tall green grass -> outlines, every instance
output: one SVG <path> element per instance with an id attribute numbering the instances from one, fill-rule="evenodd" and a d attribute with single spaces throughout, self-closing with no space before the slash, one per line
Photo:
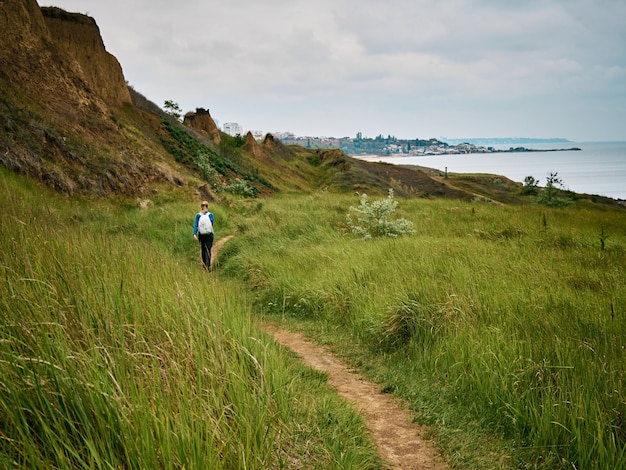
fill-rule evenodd
<path id="1" fill-rule="evenodd" d="M 379 468 L 380 464 L 361 419 L 326 386 L 325 376 L 305 368 L 258 329 L 252 320 L 249 296 L 236 283 L 219 281 L 217 272 L 207 276 L 199 267 L 199 251 L 190 234 L 196 204 L 177 203 L 175 198 L 142 211 L 130 203 L 59 198 L 1 170 L 0 269 L 0 468 L 249 468 Z M 230 208 L 215 207 L 221 237 L 230 225 Z"/>
<path id="2" fill-rule="evenodd" d="M 577 203 L 561 210 L 529 205 L 512 207 L 462 202 L 422 200 L 401 201 L 398 215 L 414 222 L 414 236 L 363 241 L 349 234 L 344 222 L 347 211 L 357 198 L 320 193 L 308 196 L 277 198 L 265 202 L 262 210 L 247 222 L 248 231 L 235 242 L 223 272 L 245 279 L 254 291 L 257 309 L 309 329 L 382 383 L 380 387 L 406 397 L 422 421 L 430 424 L 451 461 L 463 468 L 626 468 L 626 211 Z"/>

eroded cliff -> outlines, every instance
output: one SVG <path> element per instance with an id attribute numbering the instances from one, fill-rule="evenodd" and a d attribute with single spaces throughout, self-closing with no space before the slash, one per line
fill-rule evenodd
<path id="1" fill-rule="evenodd" d="M 130 103 L 131 99 L 120 64 L 114 56 L 106 51 L 98 26 L 93 18 L 79 14 L 66 12 L 56 7 L 45 7 L 41 10 L 52 40 L 58 48 L 68 53 L 79 65 L 84 79 L 94 93 L 98 94 L 109 106 L 120 106 L 126 103 Z"/>
<path id="2" fill-rule="evenodd" d="M 35 0 L 5 0 L 0 3 L 0 127 L 0 163 L 12 170 L 39 179 L 54 189 L 69 194 L 80 192 L 106 195 L 112 193 L 143 194 L 151 183 L 166 182 L 180 184 L 187 171 L 175 163 L 159 142 L 159 120 L 131 104 L 131 98 L 119 61 L 106 50 L 95 20 L 85 15 L 70 13 L 54 7 L 40 8 Z"/>

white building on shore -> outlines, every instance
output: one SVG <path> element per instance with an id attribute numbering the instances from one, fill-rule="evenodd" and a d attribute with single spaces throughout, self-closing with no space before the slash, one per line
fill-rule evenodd
<path id="1" fill-rule="evenodd" d="M 243 128 L 239 124 L 234 122 L 229 122 L 231 123 L 224 123 L 223 127 L 223 131 L 227 134 L 234 136 L 238 134 L 243 136 Z"/>

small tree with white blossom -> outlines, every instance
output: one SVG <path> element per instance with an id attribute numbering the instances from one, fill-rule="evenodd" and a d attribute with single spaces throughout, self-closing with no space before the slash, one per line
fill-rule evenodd
<path id="1" fill-rule="evenodd" d="M 368 197 L 365 193 L 361 195 L 360 204 L 358 207 L 351 206 L 346 218 L 346 222 L 352 233 L 365 239 L 384 236 L 395 237 L 402 235 L 415 233 L 412 222 L 403 218 L 392 220 L 389 219 L 396 209 L 398 204 L 394 199 L 393 189 L 389 189 L 388 197 L 383 200 L 368 202 Z"/>

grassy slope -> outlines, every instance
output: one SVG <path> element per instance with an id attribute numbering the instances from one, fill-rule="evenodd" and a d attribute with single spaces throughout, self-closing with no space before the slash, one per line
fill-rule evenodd
<path id="1" fill-rule="evenodd" d="M 399 215 L 415 221 L 417 234 L 399 239 L 356 240 L 346 232 L 345 217 L 349 206 L 358 204 L 357 198 L 322 192 L 304 196 L 266 200 L 259 212 L 244 225 L 248 230 L 228 247 L 222 272 L 245 280 L 255 293 L 257 310 L 308 331 L 353 361 L 362 371 L 379 381 L 382 389 L 392 391 L 408 399 L 422 422 L 429 423 L 452 463 L 462 468 L 626 468 L 626 391 L 624 387 L 626 312 L 626 226 L 624 209 L 579 201 L 561 210 L 536 205 L 506 206 L 472 202 L 415 199 L 401 201 Z"/>
<path id="2" fill-rule="evenodd" d="M 208 276 L 199 269 L 197 247 L 191 238 L 191 221 L 197 205 L 163 196 L 145 211 L 123 201 L 65 200 L 33 183 L 1 170 L 0 264 L 3 278 L 0 294 L 0 466 L 42 468 L 302 468 L 376 468 L 380 465 L 359 418 L 325 386 L 325 377 L 302 366 L 254 326 L 247 294 L 237 285 Z M 215 206 L 218 233 L 223 236 L 238 223 L 235 209 Z"/>

